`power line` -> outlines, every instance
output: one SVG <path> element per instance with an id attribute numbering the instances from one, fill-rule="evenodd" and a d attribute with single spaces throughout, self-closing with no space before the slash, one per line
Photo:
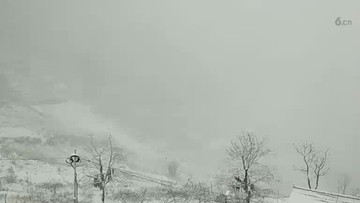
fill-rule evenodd
<path id="1" fill-rule="evenodd" d="M 151 182 L 166 186 L 175 187 L 176 187 L 177 183 L 169 180 L 159 179 L 161 178 L 156 178 L 140 173 L 129 170 L 124 169 L 120 168 L 113 168 L 124 174 L 126 174 L 132 176 L 132 177 L 140 179 Z M 87 158 L 82 158 L 82 160 L 86 160 L 85 161 L 94 163 L 95 162 Z"/>
<path id="2" fill-rule="evenodd" d="M 64 160 L 67 158 L 0 158 L 0 161 L 10 161 L 25 160 L 23 161 L 32 160 L 39 160 L 43 161 L 48 160 Z"/>
<path id="3" fill-rule="evenodd" d="M 139 173 L 127 170 L 116 168 L 114 169 L 116 169 L 120 172 L 134 177 L 137 178 L 145 180 L 151 182 L 166 186 L 175 187 L 177 186 L 176 182 L 161 179 L 152 177 Z"/>

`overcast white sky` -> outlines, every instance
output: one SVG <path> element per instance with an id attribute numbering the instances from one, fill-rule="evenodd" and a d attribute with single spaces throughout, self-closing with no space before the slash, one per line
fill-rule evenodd
<path id="1" fill-rule="evenodd" d="M 186 160 L 193 165 L 193 173 L 197 175 L 211 173 L 220 165 L 230 140 L 245 131 L 252 131 L 258 135 L 267 135 L 271 140 L 271 145 L 277 153 L 274 163 L 281 175 L 284 188 L 290 189 L 292 184 L 305 185 L 301 175 L 292 171 L 292 166 L 300 162 L 291 145 L 307 140 L 331 149 L 331 172 L 321 186 L 328 190 L 336 191 L 336 178 L 340 172 L 350 173 L 359 184 L 360 158 L 360 110 L 359 106 L 360 92 L 360 2 L 356 0 L 340 1 L 321 0 L 283 1 L 248 0 L 242 1 L 192 1 L 188 0 L 174 1 L 165 0 L 141 1 L 78 1 L 26 0 L 20 1 L 0 0 L 0 61 L 3 67 L 15 69 L 26 78 L 32 97 L 51 97 L 55 93 L 47 84 L 56 84 L 57 93 L 68 100 L 91 105 L 96 113 L 111 120 L 135 139 L 149 146 L 157 148 L 169 157 Z M 352 21 L 352 26 L 335 26 L 336 17 Z"/>

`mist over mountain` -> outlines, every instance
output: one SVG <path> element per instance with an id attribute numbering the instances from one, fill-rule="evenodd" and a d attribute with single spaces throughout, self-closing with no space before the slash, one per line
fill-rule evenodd
<path id="1" fill-rule="evenodd" d="M 47 81 L 46 86 L 42 85 L 37 88 L 25 88 L 34 84 L 28 84 L 26 80 L 20 79 L 21 83 L 16 83 L 15 79 L 11 77 L 10 73 L 3 81 L 2 91 L 4 92 L 1 103 L 0 115 L 1 131 L 1 137 L 7 137 L 11 138 L 20 137 L 40 138 L 43 136 L 52 136 L 61 140 L 63 136 L 67 136 L 64 139 L 71 143 L 74 138 L 81 145 L 88 140 L 89 135 L 105 139 L 107 136 L 111 135 L 116 138 L 117 142 L 120 146 L 129 150 L 136 157 L 135 160 L 130 159 L 133 164 L 141 165 L 149 170 L 166 173 L 166 160 L 160 156 L 160 153 L 141 143 L 123 131 L 112 121 L 95 114 L 90 106 L 76 102 L 67 101 L 70 98 L 61 97 L 56 91 L 58 87 L 53 81 Z M 52 92 L 49 87 L 53 88 L 53 95 L 47 92 Z M 65 143 L 58 143 L 60 148 Z M 62 151 L 62 153 L 71 153 L 72 149 L 68 152 Z M 63 157 L 68 154 L 57 154 Z M 37 91 L 39 97 L 34 97 Z M 44 92 L 47 97 L 41 97 Z M 153 166 L 158 166 L 161 164 L 163 168 Z M 78 140 L 83 138 L 83 142 Z M 73 143 L 72 147 L 77 147 Z M 44 91 L 40 88 L 44 87 Z"/>
<path id="2" fill-rule="evenodd" d="M 339 174 L 346 173 L 352 177 L 354 189 L 358 187 L 360 162 L 353 160 L 358 160 L 360 138 L 359 79 L 360 73 L 359 64 L 360 42 L 356 40 L 360 30 L 357 24 L 359 2 L 355 0 L 344 3 L 324 1 L 315 2 L 308 0 L 296 2 L 252 0 L 223 2 L 217 1 L 109 1 L 105 2 L 87 1 L 13 1 L 5 0 L 0 2 L 0 135 L 2 142 L 3 158 L 7 156 L 22 157 L 33 155 L 44 157 L 67 157 L 76 147 L 80 155 L 85 141 L 90 134 L 102 138 L 111 134 L 118 145 L 127 149 L 131 156 L 131 167 L 154 174 L 166 175 L 168 164 L 176 160 L 179 164 L 179 172 L 185 177 L 191 176 L 207 182 L 226 167 L 226 150 L 233 138 L 246 132 L 269 137 L 269 146 L 277 152 L 266 161 L 276 170 L 280 180 L 275 189 L 288 195 L 293 184 L 302 185 L 306 184 L 301 173 L 294 172 L 294 166 L 301 162 L 292 144 L 312 141 L 322 148 L 330 148 L 330 173 L 322 180 L 321 187 L 329 191 L 336 191 Z M 353 20 L 353 26 L 343 27 L 333 24 L 340 14 L 343 19 Z"/>

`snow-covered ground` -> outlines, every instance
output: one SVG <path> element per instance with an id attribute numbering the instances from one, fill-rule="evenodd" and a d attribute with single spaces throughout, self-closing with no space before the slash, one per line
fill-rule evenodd
<path id="1" fill-rule="evenodd" d="M 338 194 L 326 192 L 325 191 L 313 190 L 308 189 L 299 187 L 294 187 L 290 197 L 289 199 L 289 203 L 360 203 L 360 198 L 356 198 L 356 197 Z"/>

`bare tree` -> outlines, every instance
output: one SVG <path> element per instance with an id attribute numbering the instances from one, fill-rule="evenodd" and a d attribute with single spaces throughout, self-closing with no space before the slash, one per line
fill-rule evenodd
<path id="1" fill-rule="evenodd" d="M 267 146 L 268 143 L 266 138 L 259 139 L 252 133 L 247 133 L 238 137 L 236 141 L 231 141 L 231 146 L 227 149 L 227 153 L 231 159 L 237 163 L 237 167 L 233 170 L 232 174 L 234 174 L 233 178 L 238 184 L 236 187 L 237 190 L 242 190 L 245 194 L 245 202 L 249 203 L 255 193 L 256 188 L 255 185 L 273 180 L 274 176 L 268 168 L 261 164 L 260 165 L 260 161 L 271 153 Z"/>
<path id="2" fill-rule="evenodd" d="M 89 165 L 85 169 L 86 177 L 93 179 L 93 186 L 100 189 L 101 193 L 101 199 L 103 203 L 105 202 L 106 191 L 106 187 L 110 182 L 115 181 L 121 181 L 117 178 L 121 177 L 116 173 L 116 169 L 120 169 L 125 165 L 123 164 L 126 159 L 125 154 L 123 149 L 118 147 L 114 146 L 110 135 L 106 143 L 95 143 L 94 139 L 91 136 L 91 146 L 92 156 L 88 161 Z"/>
<path id="3" fill-rule="evenodd" d="M 338 182 L 338 193 L 346 194 L 346 191 L 349 185 L 350 185 L 351 179 L 349 175 L 348 174 L 344 174 Z"/>
<path id="4" fill-rule="evenodd" d="M 179 166 L 178 162 L 174 161 L 171 161 L 168 166 L 168 170 L 169 176 L 170 178 L 175 179 L 177 178 L 177 171 Z"/>
<path id="5" fill-rule="evenodd" d="M 312 186 L 311 181 L 313 176 L 315 179 L 315 185 L 314 189 L 316 190 L 317 189 L 319 185 L 319 181 L 321 176 L 325 176 L 329 170 L 328 166 L 327 168 L 329 150 L 321 151 L 317 149 L 316 148 L 313 143 L 305 143 L 299 146 L 294 145 L 294 147 L 298 154 L 301 156 L 305 166 L 296 168 L 294 169 L 306 175 L 307 180 L 307 184 L 310 190 L 311 188 L 312 190 Z"/>
<path id="6" fill-rule="evenodd" d="M 321 176 L 325 176 L 329 170 L 329 167 L 327 167 L 328 158 L 328 154 L 329 150 L 328 149 L 323 152 L 319 151 L 315 155 L 314 159 L 313 160 L 313 166 L 312 168 L 316 178 L 315 185 L 315 190 L 318 188 L 319 184 L 319 180 Z"/>
<path id="7" fill-rule="evenodd" d="M 307 182 L 309 189 L 312 189 L 311 182 L 311 165 L 313 161 L 314 157 L 314 152 L 315 150 L 313 144 L 309 143 L 305 143 L 300 146 L 296 146 L 294 145 L 295 150 L 296 148 L 297 153 L 301 155 L 305 165 L 306 166 L 297 168 L 295 169 L 306 175 L 307 181 Z"/>

